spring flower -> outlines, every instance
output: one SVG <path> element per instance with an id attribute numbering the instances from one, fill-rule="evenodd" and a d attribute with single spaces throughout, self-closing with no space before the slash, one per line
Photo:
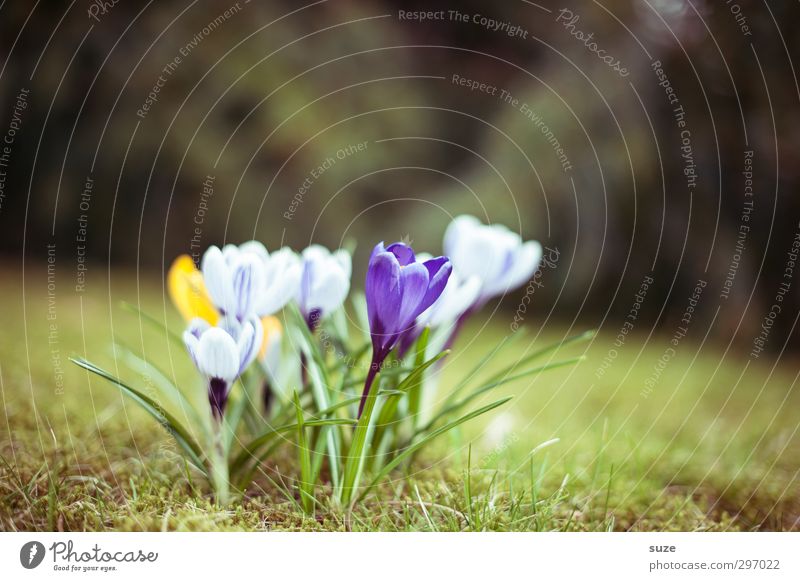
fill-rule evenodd
<path id="1" fill-rule="evenodd" d="M 219 314 L 211 300 L 205 285 L 202 273 L 197 269 L 193 260 L 190 256 L 185 254 L 176 258 L 169 270 L 167 278 L 168 291 L 173 303 L 184 319 L 188 322 L 195 318 L 202 318 L 212 325 L 216 324 L 219 318 Z"/>
<path id="2" fill-rule="evenodd" d="M 398 348 L 400 356 L 404 355 L 419 336 L 425 327 L 429 327 L 433 329 L 452 326 L 476 301 L 481 289 L 481 280 L 475 276 L 464 279 L 454 270 L 451 274 L 442 294 L 430 307 L 418 316 L 413 327 L 404 333 L 400 340 Z M 417 262 L 425 262 L 433 257 L 426 253 L 421 253 L 417 255 Z"/>
<path id="3" fill-rule="evenodd" d="M 270 255 L 260 242 L 252 241 L 239 246 L 227 245 L 221 250 L 215 246 L 210 247 L 204 255 L 202 262 L 203 278 L 212 301 L 222 315 L 234 317 L 240 322 L 254 315 L 261 317 L 273 314 L 282 308 L 293 296 L 299 283 L 300 271 L 299 259 L 288 249 L 282 249 Z"/>
<path id="4" fill-rule="evenodd" d="M 439 298 L 447 284 L 452 269 L 448 257 L 439 257 L 418 263 L 412 248 L 404 243 L 395 243 L 385 248 L 381 241 L 374 249 L 370 258 L 365 286 L 368 316 L 373 349 L 372 362 L 366 379 L 359 410 L 360 415 L 373 382 L 384 360 L 395 346 L 400 336 L 411 328 L 417 317 Z"/>
<path id="5" fill-rule="evenodd" d="M 444 239 L 445 254 L 450 257 L 455 271 L 463 278 L 476 277 L 482 282 L 480 292 L 473 306 L 478 309 L 490 299 L 501 295 L 522 285 L 532 276 L 538 267 L 542 256 L 542 246 L 536 241 L 523 242 L 520 236 L 502 225 L 484 225 L 477 218 L 467 215 L 461 215 L 454 219 L 447 228 Z"/>
<path id="6" fill-rule="evenodd" d="M 325 316 L 341 307 L 349 291 L 351 272 L 351 258 L 349 253 L 342 249 L 332 252 L 320 245 L 311 245 L 302 252 L 302 274 L 296 298 L 300 310 L 309 328 L 313 331 L 317 325 Z"/>
<path id="7" fill-rule="evenodd" d="M 241 322 L 232 315 L 221 320 L 220 326 L 211 326 L 205 319 L 197 318 L 193 320 L 183 335 L 183 340 L 196 367 L 208 382 L 208 395 L 213 417 L 218 421 L 222 419 L 231 388 L 235 381 L 257 356 L 262 342 L 263 332 L 261 321 L 254 317 Z"/>

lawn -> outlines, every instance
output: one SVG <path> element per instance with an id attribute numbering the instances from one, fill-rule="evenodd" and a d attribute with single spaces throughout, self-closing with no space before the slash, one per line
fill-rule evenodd
<path id="1" fill-rule="evenodd" d="M 174 443 L 149 417 L 107 383 L 70 364 L 69 355 L 86 356 L 145 389 L 150 380 L 125 369 L 114 356 L 113 341 L 131 347 L 176 376 L 196 398 L 204 397 L 188 357 L 173 343 L 120 306 L 121 300 L 134 303 L 179 331 L 181 320 L 164 299 L 159 281 L 118 270 L 111 275 L 92 270 L 84 293 L 75 294 L 72 272 L 57 270 L 52 295 L 43 269 L 28 266 L 23 288 L 19 264 L 3 269 L 0 288 L 5 301 L 0 346 L 0 386 L 5 419 L 0 429 L 0 530 L 387 530 L 795 530 L 800 528 L 798 405 L 795 365 L 775 366 L 765 358 L 755 364 L 721 347 L 684 341 L 649 394 L 642 391 L 669 339 L 632 335 L 610 368 L 599 379 L 597 373 L 617 330 L 601 331 L 590 344 L 566 346 L 555 358 L 586 355 L 585 361 L 502 386 L 501 393 L 515 398 L 493 413 L 446 435 L 346 516 L 324 499 L 313 517 L 303 514 L 293 496 L 295 456 L 289 446 L 281 447 L 245 495 L 226 510 L 213 505 L 208 490 L 176 452 Z M 500 314 L 483 329 L 479 321 L 467 327 L 443 371 L 443 390 L 457 382 L 484 354 L 508 335 L 511 316 Z M 486 375 L 537 347 L 586 330 L 555 327 L 539 331 L 539 321 L 530 320 L 525 333 L 481 372 Z"/>

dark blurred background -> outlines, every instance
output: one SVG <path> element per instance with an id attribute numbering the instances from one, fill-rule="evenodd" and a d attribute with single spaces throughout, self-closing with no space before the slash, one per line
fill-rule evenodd
<path id="1" fill-rule="evenodd" d="M 786 275 L 787 255 L 800 223 L 798 81 L 792 61 L 798 54 L 799 2 L 660 0 L 604 3 L 492 2 L 221 1 L 79 2 L 5 2 L 0 9 L 0 135 L 16 126 L 6 171 L 0 216 L 3 261 L 46 260 L 48 244 L 55 244 L 66 282 L 81 263 L 135 266 L 157 278 L 175 255 L 215 243 L 259 238 L 271 248 L 285 243 L 299 249 L 313 241 L 336 247 L 348 239 L 357 241 L 356 264 L 361 264 L 373 242 L 410 237 L 416 247 L 438 252 L 448 217 L 465 211 L 501 223 L 560 252 L 558 266 L 548 270 L 534 300 L 536 315 L 588 327 L 607 322 L 614 333 L 647 275 L 655 281 L 642 306 L 641 321 L 672 331 L 699 279 L 709 283 L 695 315 L 716 339 L 749 351 Z M 768 350 L 800 346 L 792 334 L 800 301 L 800 280 L 793 279 L 769 339 Z M 444 10 L 444 19 L 420 21 L 399 11 Z M 594 48 L 620 61 L 629 73 L 624 77 L 600 59 Z M 672 104 L 653 63 L 659 62 L 678 101 Z M 487 84 L 484 92 L 453 83 L 453 75 Z M 745 158 L 752 152 L 752 196 L 746 196 Z M 686 127 L 678 127 L 674 106 L 684 107 Z M 512 312 L 523 290 L 505 300 Z"/>

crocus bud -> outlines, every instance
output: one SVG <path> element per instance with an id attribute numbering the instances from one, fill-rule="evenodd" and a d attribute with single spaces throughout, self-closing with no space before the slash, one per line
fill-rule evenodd
<path id="1" fill-rule="evenodd" d="M 263 333 L 260 321 L 256 317 L 240 322 L 232 316 L 222 320 L 220 326 L 211 326 L 206 320 L 198 318 L 193 320 L 183 335 L 183 340 L 192 359 L 199 372 L 206 378 L 209 401 L 214 418 L 220 421 L 223 416 L 230 390 L 235 381 L 257 356 L 262 341 Z"/>
<path id="2" fill-rule="evenodd" d="M 417 262 L 412 247 L 398 242 L 387 247 L 381 242 L 374 249 L 370 258 L 365 286 L 367 306 L 373 350 L 372 362 L 366 380 L 359 411 L 360 415 L 374 379 L 384 361 L 396 344 L 402 334 L 412 328 L 417 317 L 438 299 L 447 284 L 451 271 L 451 265 L 447 257 L 433 258 L 422 263 Z"/>
<path id="3" fill-rule="evenodd" d="M 341 307 L 349 291 L 351 272 L 351 258 L 349 253 L 342 249 L 332 252 L 320 245 L 311 245 L 302 252 L 302 274 L 296 298 L 300 310 L 309 328 L 313 331 L 317 324 L 326 316 Z"/>

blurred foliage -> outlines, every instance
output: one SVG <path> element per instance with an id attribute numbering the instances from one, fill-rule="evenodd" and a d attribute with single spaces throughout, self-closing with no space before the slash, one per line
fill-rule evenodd
<path id="1" fill-rule="evenodd" d="M 673 0 L 576 4 L 577 29 L 593 33 L 598 45 L 625 62 L 631 74 L 622 80 L 555 20 L 561 4 L 524 2 L 363 2 L 332 0 L 303 5 L 294 2 L 168 1 L 147 3 L 119 2 L 94 21 L 87 13 L 93 3 L 5 2 L 0 10 L 0 54 L 4 63 L 0 99 L 4 132 L 20 88 L 30 88 L 30 104 L 13 148 L 0 219 L 3 252 L 9 257 L 43 258 L 47 243 L 56 243 L 67 281 L 76 261 L 78 218 L 87 214 L 87 251 L 92 261 L 134 264 L 157 272 L 178 253 L 189 251 L 206 176 L 216 177 L 199 238 L 202 245 L 257 237 L 272 247 L 285 243 L 300 248 L 312 240 L 336 247 L 348 238 L 358 240 L 357 265 L 374 242 L 409 236 L 420 247 L 438 251 L 449 213 L 472 212 L 506 224 L 561 251 L 562 261 L 537 295 L 536 306 L 545 315 L 558 299 L 558 315 L 568 321 L 578 313 L 595 325 L 610 312 L 625 315 L 645 273 L 654 272 L 655 289 L 644 306 L 648 326 L 679 318 L 699 277 L 710 282 L 700 309 L 706 324 L 721 310 L 715 330 L 727 339 L 741 322 L 742 347 L 748 350 L 783 276 L 785 253 L 798 229 L 798 83 L 792 63 L 800 41 L 790 28 L 800 17 L 800 3 L 737 2 L 753 34 L 744 36 L 727 4 Z M 734 254 L 742 210 L 744 149 L 754 149 L 755 211 L 730 300 L 716 300 Z M 675 118 L 650 64 L 659 59 L 686 112 L 699 180 L 691 196 L 687 191 Z M 454 73 L 504 89 L 538 113 L 565 150 L 573 169 L 566 173 L 543 133 L 515 107 L 498 97 L 452 84 Z M 515 38 L 471 22 L 402 20 L 398 10 L 456 9 L 523 26 L 528 39 Z M 339 160 L 314 181 L 289 221 L 283 216 L 309 173 L 343 147 L 367 141 L 366 150 Z M 185 50 L 144 119 L 137 116 L 165 66 Z M 780 349 L 795 317 L 783 316 L 776 324 L 769 346 Z M 88 175 L 95 180 L 88 212 L 79 206 Z M 784 311 L 794 313 L 800 304 L 795 285 Z M 206 33 L 202 30 L 233 6 L 232 14 Z"/>

